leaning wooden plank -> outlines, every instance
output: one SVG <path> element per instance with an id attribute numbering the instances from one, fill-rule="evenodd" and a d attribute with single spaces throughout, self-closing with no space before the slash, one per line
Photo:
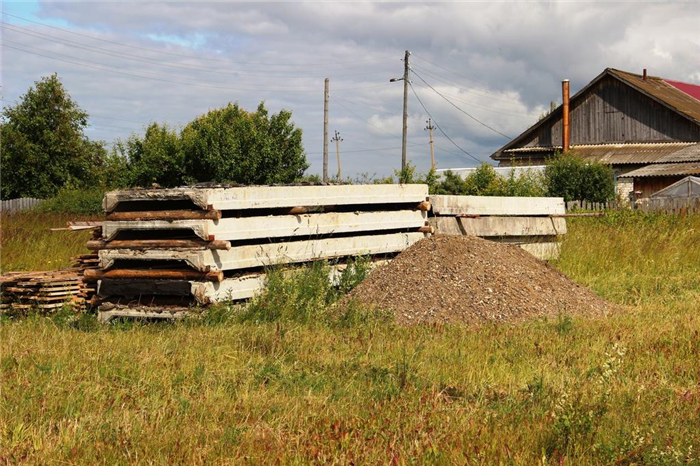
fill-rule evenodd
<path id="1" fill-rule="evenodd" d="M 236 210 L 262 208 L 281 208 L 303 206 L 348 205 L 404 203 L 419 203 L 426 200 L 428 193 L 428 185 L 418 184 L 408 184 L 404 185 L 348 185 L 326 186 L 261 186 L 218 188 L 198 188 L 194 187 L 170 189 L 153 189 L 106 192 L 103 202 L 103 207 L 106 212 L 112 212 L 118 204 L 126 203 L 124 210 L 129 208 L 127 203 L 137 201 L 189 201 L 204 210 Z"/>
<path id="2" fill-rule="evenodd" d="M 156 261 L 170 261 L 175 260 L 184 262 L 196 270 L 234 270 L 280 264 L 301 262 L 350 256 L 383 254 L 401 251 L 424 237 L 423 233 L 392 233 L 381 235 L 368 235 L 349 237 L 317 239 L 279 243 L 239 246 L 228 250 L 214 251 L 210 250 L 192 251 L 150 250 L 101 250 L 99 254 L 103 268 L 110 268 L 115 260 Z"/>
<path id="3" fill-rule="evenodd" d="M 401 210 L 403 211 L 326 213 L 294 215 L 228 218 L 216 221 L 210 220 L 137 221 L 130 222 L 120 221 L 106 221 L 103 230 L 104 237 L 109 240 L 121 231 L 172 230 L 189 230 L 204 240 L 211 239 L 232 241 L 237 240 L 299 236 L 326 235 L 336 233 L 353 233 L 358 232 L 418 228 L 424 225 L 427 213 L 417 210 Z"/>
<path id="4" fill-rule="evenodd" d="M 566 224 L 564 218 L 536 217 L 490 217 L 468 218 L 447 216 L 443 217 L 431 217 L 428 222 L 435 228 L 437 234 L 456 236 L 468 235 L 489 238 L 508 238 L 513 237 L 519 241 L 522 237 L 555 236 L 566 233 Z"/>
<path id="5" fill-rule="evenodd" d="M 527 197 L 468 196 L 434 195 L 430 197 L 433 213 L 439 215 L 477 215 L 486 216 L 495 215 L 518 216 L 541 216 L 565 214 L 565 207 L 563 198 Z"/>
<path id="6" fill-rule="evenodd" d="M 520 244 L 519 246 L 534 256 L 541 260 L 553 260 L 558 259 L 561 249 L 561 243 L 555 242 L 550 242 L 548 243 L 530 243 Z"/>

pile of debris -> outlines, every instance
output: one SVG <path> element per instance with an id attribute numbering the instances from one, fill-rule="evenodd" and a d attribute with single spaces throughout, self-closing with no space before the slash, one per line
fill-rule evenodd
<path id="1" fill-rule="evenodd" d="M 354 256 L 368 255 L 375 259 L 394 255 L 422 238 L 433 229 L 427 225 L 427 185 L 252 186 L 248 187 L 213 186 L 209 185 L 169 189 L 140 189 L 107 193 L 102 204 L 108 216 L 103 223 L 100 237 L 94 237 L 87 246 L 99 254 L 99 268 L 85 269 L 85 281 L 97 284 L 100 321 L 106 321 L 115 316 L 177 317 L 194 305 L 249 299 L 265 285 L 264 267 L 282 264 L 300 264 L 316 260 L 333 260 L 341 263 Z"/>
<path id="2" fill-rule="evenodd" d="M 0 283 L 1 297 L 0 310 L 5 313 L 18 313 L 23 314 L 32 309 L 48 312 L 58 310 L 69 303 L 75 311 L 84 309 L 91 292 L 83 282 L 81 272 L 72 270 L 60 270 L 58 271 L 32 272 L 10 272 L 0 277 Z"/>
<path id="3" fill-rule="evenodd" d="M 598 297 L 588 289 L 577 284 L 556 269 L 516 246 L 494 242 L 471 236 L 437 236 L 424 239 L 405 250 L 390 263 L 373 271 L 346 299 L 353 299 L 364 305 L 394 311 L 397 323 L 404 325 L 437 322 L 479 323 L 498 321 L 517 321 L 536 316 L 555 316 L 559 314 L 602 315 L 615 310 L 615 306 Z"/>

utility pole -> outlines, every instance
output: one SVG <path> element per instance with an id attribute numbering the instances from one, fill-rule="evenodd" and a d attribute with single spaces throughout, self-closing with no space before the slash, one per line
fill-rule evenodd
<path id="1" fill-rule="evenodd" d="M 329 78 L 325 78 L 324 95 L 324 130 L 323 153 L 323 169 L 322 178 L 323 184 L 328 184 L 328 117 L 329 95 Z"/>
<path id="2" fill-rule="evenodd" d="M 432 124 L 431 118 L 430 118 L 426 121 L 428 124 L 425 128 L 425 130 L 429 131 L 429 139 L 431 155 L 431 170 L 435 170 L 435 166 L 434 148 L 433 131 L 435 128 Z"/>
<path id="3" fill-rule="evenodd" d="M 402 144 L 402 166 L 401 164 L 402 171 L 406 168 L 407 162 L 407 130 L 408 108 L 408 97 L 409 75 L 409 60 L 410 52 L 406 49 L 404 59 L 404 73 L 402 78 L 394 78 L 390 79 L 390 82 L 394 82 L 403 80 L 404 84 L 403 107 L 403 121 Z"/>
<path id="4" fill-rule="evenodd" d="M 403 122 L 402 145 L 402 171 L 405 170 L 407 163 L 407 129 L 408 107 L 408 96 L 409 74 L 409 59 L 410 53 L 407 49 L 405 52 L 404 65 L 404 74 L 403 79 L 404 83 L 403 110 Z"/>
<path id="5" fill-rule="evenodd" d="M 342 182 L 342 175 L 341 162 L 339 148 L 339 143 L 344 140 L 340 137 L 339 131 L 335 131 L 335 135 L 332 141 L 336 143 L 337 164 L 338 168 L 337 179 L 338 177 L 338 182 Z"/>

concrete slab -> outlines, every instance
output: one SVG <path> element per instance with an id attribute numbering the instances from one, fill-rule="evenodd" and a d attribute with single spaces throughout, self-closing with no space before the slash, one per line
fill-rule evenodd
<path id="1" fill-rule="evenodd" d="M 405 203 L 418 203 L 426 200 L 428 193 L 428 185 L 418 184 L 407 185 L 359 185 L 315 186 L 259 186 L 220 188 L 196 188 L 190 187 L 170 189 L 149 189 L 107 192 L 103 200 L 103 207 L 106 212 L 112 212 L 119 204 L 137 201 L 189 201 L 203 209 L 212 208 L 218 210 L 236 210 L 260 208 L 277 208 L 305 206 Z"/>
<path id="2" fill-rule="evenodd" d="M 565 213 L 564 198 L 528 197 L 466 196 L 438 195 L 431 195 L 429 199 L 432 206 L 433 213 L 439 215 L 474 215 L 489 216 L 494 215 L 499 216 L 534 216 L 561 215 Z"/>
<path id="3" fill-rule="evenodd" d="M 121 231 L 176 230 L 191 231 L 200 238 L 208 241 L 212 235 L 216 240 L 240 240 L 299 236 L 325 235 L 335 233 L 347 233 L 414 228 L 418 228 L 424 225 L 427 218 L 427 212 L 408 210 L 399 211 L 369 212 L 321 213 L 254 217 L 228 218 L 217 220 L 189 220 L 115 221 L 104 221 L 103 226 L 103 237 L 108 240 L 112 239 Z"/>
<path id="4" fill-rule="evenodd" d="M 169 261 L 176 260 L 184 262 L 194 269 L 202 271 L 210 270 L 234 270 L 273 265 L 304 262 L 322 259 L 328 259 L 351 256 L 384 254 L 402 251 L 425 236 L 423 233 L 394 233 L 390 234 L 318 239 L 233 247 L 231 250 L 196 250 L 192 251 L 174 250 L 137 250 L 119 249 L 98 251 L 102 268 L 111 268 L 115 260 L 124 260 Z"/>

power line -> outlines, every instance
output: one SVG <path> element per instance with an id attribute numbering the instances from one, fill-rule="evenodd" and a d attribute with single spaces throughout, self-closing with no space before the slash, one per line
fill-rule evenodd
<path id="1" fill-rule="evenodd" d="M 412 70 L 413 74 L 417 76 L 422 82 L 458 110 L 479 123 L 483 126 L 500 135 L 510 140 L 512 138 L 488 125 L 467 112 L 455 104 L 429 84 L 418 74 Z"/>
<path id="2" fill-rule="evenodd" d="M 163 61 L 131 54 L 124 53 L 98 47 L 34 31 L 28 32 L 25 28 L 2 21 L 3 29 L 16 33 L 83 50 L 104 55 L 131 60 L 143 63 L 183 70 L 228 75 L 244 76 L 268 78 L 315 78 L 324 77 L 327 75 L 274 75 L 249 73 L 244 70 L 233 70 L 215 69 L 192 65 Z M 384 73 L 384 71 L 371 71 L 373 72 L 353 73 L 327 77 L 338 77 L 370 75 Z"/>
<path id="3" fill-rule="evenodd" d="M 284 92 L 317 92 L 317 89 L 289 89 L 291 88 L 277 89 L 243 88 L 216 86 L 193 82 L 189 82 L 177 81 L 158 77 L 156 76 L 163 76 L 156 73 L 147 73 L 157 77 L 146 76 L 122 71 L 125 68 L 109 67 L 103 67 L 106 65 L 97 66 L 90 64 L 81 63 L 73 60 L 81 60 L 75 57 L 29 46 L 23 44 L 19 44 L 11 41 L 3 40 L 2 46 L 27 53 L 83 67 L 132 77 L 148 79 L 182 85 L 222 90 L 245 91 Z M 366 89 L 386 86 L 386 84 L 379 84 L 370 86 L 347 88 L 338 89 L 338 91 Z M 47 55 L 46 53 L 52 53 L 73 59 L 69 60 Z M 33 52 L 25 48 L 36 50 L 44 53 Z M 16 44 L 24 48 L 20 48 L 9 44 Z"/>
<path id="4" fill-rule="evenodd" d="M 432 120 L 432 121 L 442 134 L 456 147 L 461 151 L 479 163 L 483 162 L 457 144 L 445 133 L 437 122 L 427 109 L 413 87 L 412 82 L 411 84 L 409 80 L 409 85 L 416 98 L 421 106 Z M 459 156 L 463 158 L 463 156 Z"/>
<path id="5" fill-rule="evenodd" d="M 396 150 L 403 148 L 399 146 L 397 147 L 374 148 L 370 148 L 357 150 L 344 151 L 344 153 L 348 153 L 369 152 L 377 151 Z M 306 155 L 321 155 L 323 152 L 307 152 Z M 423 144 L 410 144 L 409 147 L 422 146 L 428 145 L 425 143 Z"/>
<path id="6" fill-rule="evenodd" d="M 471 79 L 467 77 L 449 69 L 442 66 L 423 57 L 414 54 L 414 56 L 436 67 L 453 74 L 463 79 L 464 79 L 468 82 L 476 82 Z M 495 93 L 484 88 L 477 88 L 484 92 L 484 93 L 494 95 Z M 476 90 L 472 90 L 473 92 L 477 92 Z"/>
<path id="7" fill-rule="evenodd" d="M 125 44 L 120 42 L 109 40 L 59 27 L 50 25 L 37 21 L 11 14 L 3 11 L 2 14 L 17 19 L 78 36 L 87 38 L 124 47 L 142 50 L 149 52 L 198 60 L 204 60 L 235 64 L 270 66 L 285 66 L 290 67 L 313 66 L 325 67 L 326 66 L 337 66 L 351 64 L 384 61 L 389 58 L 379 58 L 344 62 L 326 63 L 301 63 L 297 64 L 271 63 L 237 61 L 207 57 L 196 57 L 189 55 L 163 51 L 135 45 Z"/>

